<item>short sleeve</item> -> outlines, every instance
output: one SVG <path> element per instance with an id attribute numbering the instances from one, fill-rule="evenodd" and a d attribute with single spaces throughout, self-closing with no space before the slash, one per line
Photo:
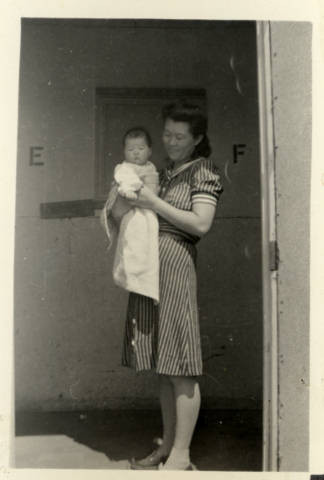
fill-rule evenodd
<path id="1" fill-rule="evenodd" d="M 217 167 L 214 164 L 212 160 L 208 158 L 209 159 L 203 159 L 196 164 L 193 169 L 191 187 L 191 195 L 192 203 L 207 203 L 216 205 L 219 199 L 223 189 Z"/>

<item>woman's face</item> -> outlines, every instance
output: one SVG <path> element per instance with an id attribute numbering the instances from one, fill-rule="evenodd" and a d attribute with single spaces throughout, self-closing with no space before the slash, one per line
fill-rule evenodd
<path id="1" fill-rule="evenodd" d="M 163 137 L 162 137 L 165 149 L 167 153 L 169 158 L 175 162 L 180 162 L 188 159 L 191 155 L 195 147 L 201 140 L 201 135 L 196 139 L 191 135 L 189 124 L 186 122 L 174 121 L 171 119 L 167 119 L 164 126 Z"/>

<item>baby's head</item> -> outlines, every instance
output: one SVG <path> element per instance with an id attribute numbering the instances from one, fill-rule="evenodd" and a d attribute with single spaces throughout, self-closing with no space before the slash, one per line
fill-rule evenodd
<path id="1" fill-rule="evenodd" d="M 140 165 L 144 165 L 149 159 L 151 155 L 152 151 L 151 149 L 152 143 L 150 135 L 146 129 L 142 127 L 136 127 L 128 130 L 125 134 L 123 140 L 124 149 L 125 161 L 136 164 Z"/>

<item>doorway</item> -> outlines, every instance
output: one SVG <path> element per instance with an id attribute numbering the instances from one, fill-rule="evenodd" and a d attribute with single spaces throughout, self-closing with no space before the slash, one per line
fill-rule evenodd
<path id="1" fill-rule="evenodd" d="M 37 410 L 50 411 L 157 409 L 156 386 L 150 374 L 139 377 L 119 366 L 127 295 L 114 285 L 111 278 L 112 253 L 107 253 L 104 236 L 91 209 L 81 215 L 76 207 L 68 216 L 64 209 L 54 218 L 39 217 L 39 203 L 54 204 L 90 200 L 100 206 L 108 191 L 113 165 L 121 155 L 121 138 L 128 123 L 148 121 L 141 116 L 145 108 L 149 113 L 149 128 L 154 136 L 153 156 L 160 164 L 163 154 L 159 138 L 161 119 L 158 114 L 161 105 L 184 94 L 206 106 L 213 157 L 220 170 L 224 189 L 212 230 L 199 244 L 198 265 L 200 318 L 205 374 L 202 380 L 203 411 L 200 428 L 204 429 L 208 423 L 231 443 L 234 437 L 238 452 L 253 429 L 253 464 L 218 464 L 228 470 L 262 470 L 263 357 L 262 216 L 260 162 L 257 39 L 255 22 L 192 21 L 70 20 L 31 19 L 23 21 L 21 63 L 20 124 L 18 173 L 16 283 L 16 325 L 20 332 L 16 339 L 16 411 Z M 44 152 L 43 165 L 26 165 L 23 154 L 35 141 Z M 26 279 L 35 278 L 34 287 Z M 24 257 L 35 260 L 26 263 Z"/>
<path id="2" fill-rule="evenodd" d="M 262 227 L 260 169 L 258 76 L 256 34 L 256 24 L 252 22 L 192 22 L 190 31 L 188 22 L 153 22 L 149 24 L 137 22 L 131 38 L 134 55 L 141 66 L 153 64 L 151 84 L 159 77 L 159 87 L 139 88 L 137 84 L 123 89 L 109 86 L 109 82 L 97 89 L 97 186 L 98 198 L 107 194 L 115 163 L 120 161 L 122 150 L 121 139 L 124 131 L 132 125 L 143 124 L 153 133 L 153 155 L 158 167 L 163 166 L 163 150 L 160 137 L 162 122 L 160 112 L 163 105 L 179 97 L 187 97 L 206 106 L 209 116 L 209 129 L 214 158 L 220 169 L 225 192 L 221 200 L 213 229 L 199 244 L 199 299 L 205 374 L 202 380 L 203 409 L 220 413 L 230 425 L 231 414 L 244 424 L 246 417 L 258 430 L 259 460 L 262 456 L 262 436 L 263 384 L 263 306 L 262 275 Z M 123 75 L 132 78 L 136 75 L 137 67 L 130 65 L 124 68 Z M 147 51 L 140 50 L 143 44 L 155 45 Z M 158 53 L 160 58 L 158 68 L 154 62 Z M 149 384 L 143 380 L 142 389 L 146 389 Z M 135 401 L 141 404 L 142 398 Z"/>

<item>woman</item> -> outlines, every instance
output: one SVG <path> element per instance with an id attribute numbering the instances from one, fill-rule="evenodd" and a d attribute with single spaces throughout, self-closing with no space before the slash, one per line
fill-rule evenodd
<path id="1" fill-rule="evenodd" d="M 168 158 L 168 166 L 160 174 L 160 192 L 159 197 L 144 185 L 137 199 L 130 204 L 151 209 L 158 214 L 160 227 L 159 240 L 160 270 L 160 304 L 156 307 L 151 299 L 131 293 L 129 299 L 123 355 L 123 365 L 134 367 L 137 371 L 152 369 L 159 375 L 159 392 L 163 425 L 163 442 L 148 456 L 140 460 L 132 460 L 131 469 L 146 469 L 157 468 L 171 470 L 193 470 L 190 460 L 189 450 L 200 407 L 200 391 L 197 379 L 202 373 L 202 361 L 197 304 L 196 279 L 196 251 L 195 244 L 211 227 L 222 188 L 217 170 L 209 158 L 211 151 L 207 134 L 207 120 L 199 107 L 182 102 L 166 106 L 163 110 L 164 127 L 163 142 Z"/>

